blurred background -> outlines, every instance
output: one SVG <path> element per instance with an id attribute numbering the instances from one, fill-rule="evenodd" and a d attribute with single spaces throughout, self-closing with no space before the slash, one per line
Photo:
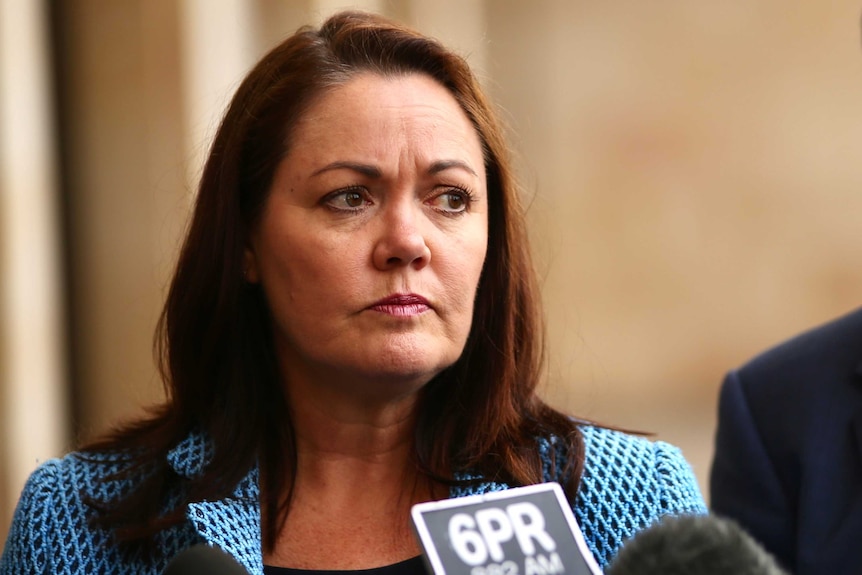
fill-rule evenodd
<path id="1" fill-rule="evenodd" d="M 682 447 L 706 493 L 718 387 L 725 372 L 778 341 L 862 305 L 862 48 L 858 0 L 728 0 L 724 2 L 611 0 L 381 0 L 350 3 L 328 0 L 0 0 L 0 538 L 4 541 L 15 502 L 27 476 L 41 461 L 62 454 L 160 399 L 162 390 L 150 352 L 153 332 L 210 137 L 237 83 L 260 55 L 298 27 L 349 5 L 401 19 L 455 48 L 470 61 L 507 121 L 528 199 L 532 238 L 547 308 L 548 382 L 545 393 L 554 403 L 581 416 L 646 432 Z"/>

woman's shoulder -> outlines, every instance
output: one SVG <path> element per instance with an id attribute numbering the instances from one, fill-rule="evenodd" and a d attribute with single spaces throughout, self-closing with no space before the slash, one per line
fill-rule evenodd
<path id="1" fill-rule="evenodd" d="M 705 505 L 695 476 L 690 465 L 679 448 L 663 441 L 656 441 L 643 437 L 615 430 L 583 424 L 580 428 L 585 444 L 585 460 L 581 491 L 594 489 L 606 493 L 606 500 L 612 493 L 622 498 L 627 494 L 640 500 L 643 506 L 664 513 L 705 512 Z"/>
<path id="2" fill-rule="evenodd" d="M 15 510 L 0 565 L 0 574 L 24 572 L 55 572 L 58 561 L 74 561 L 75 557 L 57 557 L 54 551 L 62 549 L 97 547 L 105 542 L 95 540 L 104 535 L 90 527 L 90 500 L 110 500 L 132 486 L 132 480 L 113 479 L 113 475 L 124 469 L 128 458 L 117 452 L 72 452 L 62 457 L 46 460 L 33 471 L 24 485 Z M 68 542 L 72 534 L 76 545 L 69 546 Z"/>
<path id="3" fill-rule="evenodd" d="M 652 487 L 664 491 L 665 498 L 670 497 L 677 499 L 677 495 L 671 492 L 677 487 L 702 504 L 702 496 L 691 468 L 679 448 L 664 441 L 656 441 L 634 434 L 583 423 L 577 426 L 584 443 L 584 471 L 580 482 L 590 487 L 613 488 L 616 481 L 625 478 L 617 487 L 644 488 Z M 570 447 L 555 437 L 539 439 L 539 452 L 544 462 L 553 460 L 552 454 L 557 457 L 568 457 Z M 547 480 L 558 480 L 554 475 L 546 473 Z M 662 504 L 657 499 L 655 504 Z"/>
<path id="4" fill-rule="evenodd" d="M 75 451 L 58 458 L 52 458 L 41 463 L 30 475 L 22 491 L 20 500 L 36 506 L 49 499 L 52 505 L 62 505 L 80 501 L 82 489 L 86 495 L 99 499 L 110 499 L 114 494 L 109 491 L 122 487 L 123 481 L 107 481 L 113 476 L 118 474 L 128 465 L 129 459 L 119 452 L 79 452 Z M 103 493 L 107 489 L 110 493 Z"/>
<path id="5" fill-rule="evenodd" d="M 601 564 L 606 564 L 627 539 L 658 520 L 662 515 L 701 514 L 707 511 L 699 486 L 692 470 L 679 448 L 662 441 L 656 441 L 620 431 L 583 424 L 579 428 L 584 439 L 585 457 L 584 467 L 574 511 L 587 541 L 592 542 L 593 552 Z"/>
<path id="6" fill-rule="evenodd" d="M 579 428 L 584 438 L 586 451 L 585 472 L 595 472 L 602 476 L 601 470 L 611 470 L 626 472 L 629 477 L 651 476 L 649 481 L 658 481 L 664 484 L 680 482 L 687 485 L 693 482 L 697 485 L 690 466 L 679 448 L 666 442 L 653 440 L 637 435 L 616 430 L 582 424 Z M 700 497 L 699 490 L 696 495 Z"/>
<path id="7" fill-rule="evenodd" d="M 19 506 L 38 508 L 45 506 L 66 508 L 81 505 L 83 499 L 108 501 L 116 497 L 123 491 L 133 486 L 134 480 L 121 478 L 122 472 L 127 469 L 131 461 L 129 457 L 120 452 L 79 452 L 75 451 L 59 458 L 55 458 L 44 461 L 33 471 L 27 480 L 20 496 Z"/>
<path id="8" fill-rule="evenodd" d="M 116 544 L 112 530 L 92 524 L 94 504 L 111 502 L 129 493 L 141 484 L 150 470 L 136 462 L 133 452 L 120 450 L 71 452 L 63 457 L 44 461 L 29 477 L 20 495 L 0 564 L 0 575 L 23 573 L 158 573 L 164 566 L 164 557 L 154 562 L 140 556 L 126 556 Z M 198 540 L 193 531 L 186 525 L 165 530 L 156 543 L 165 549 L 175 550 Z"/>

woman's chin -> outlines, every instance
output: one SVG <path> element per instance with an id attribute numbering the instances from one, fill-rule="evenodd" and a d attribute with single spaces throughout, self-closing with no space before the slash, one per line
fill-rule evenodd
<path id="1" fill-rule="evenodd" d="M 352 358 L 348 359 L 356 373 L 361 373 L 370 378 L 378 377 L 384 380 L 397 380 L 427 382 L 457 361 L 463 350 L 463 342 L 453 343 L 450 339 L 434 335 L 415 333 L 375 338 L 372 334 L 368 336 L 361 348 L 352 350 L 351 354 Z"/>

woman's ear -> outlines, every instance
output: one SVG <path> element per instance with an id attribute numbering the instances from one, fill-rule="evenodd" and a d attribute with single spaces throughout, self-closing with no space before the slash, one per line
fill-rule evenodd
<path id="1" fill-rule="evenodd" d="M 242 270 L 243 272 L 243 276 L 246 282 L 254 284 L 259 283 L 259 272 L 254 251 L 250 246 L 244 249 Z"/>

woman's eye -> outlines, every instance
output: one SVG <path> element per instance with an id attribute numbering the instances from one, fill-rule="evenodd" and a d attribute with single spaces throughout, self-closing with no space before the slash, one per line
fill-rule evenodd
<path id="1" fill-rule="evenodd" d="M 462 190 L 450 190 L 435 197 L 432 202 L 435 208 L 444 212 L 455 214 L 462 213 L 467 210 L 469 200 L 469 196 L 467 192 Z"/>
<path id="2" fill-rule="evenodd" d="M 364 201 L 361 195 L 357 192 L 346 192 L 343 196 L 343 200 L 345 204 L 352 208 L 359 207 L 363 204 Z"/>
<path id="3" fill-rule="evenodd" d="M 352 188 L 330 194 L 325 200 L 326 205 L 337 210 L 356 210 L 360 209 L 369 203 L 363 190 L 359 188 L 353 189 Z"/>

